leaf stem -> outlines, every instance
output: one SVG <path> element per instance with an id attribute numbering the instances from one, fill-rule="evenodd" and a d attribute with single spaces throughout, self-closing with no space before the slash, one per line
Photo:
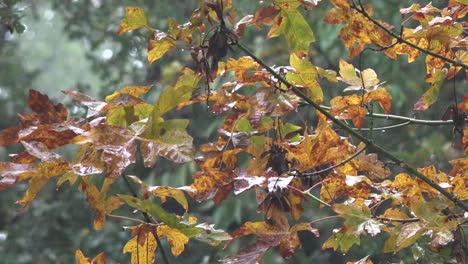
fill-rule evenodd
<path id="1" fill-rule="evenodd" d="M 134 218 L 123 216 L 111 214 L 107 214 L 107 216 L 108 216 L 121 219 L 134 221 L 139 222 L 143 224 L 148 224 L 148 223 L 140 219 Z"/>
<path id="2" fill-rule="evenodd" d="M 170 264 L 170 262 L 168 258 L 164 248 L 162 245 L 162 243 L 156 231 L 154 232 L 152 232 L 155 237 L 158 247 L 156 247 L 160 249 L 162 257 L 164 261 L 164 263 L 169 264 Z M 135 198 L 139 198 L 137 194 L 132 187 L 126 175 L 124 175 L 122 176 L 125 182 L 127 187 L 131 193 Z M 146 221 L 146 223 L 156 224 L 154 220 L 145 212 L 142 212 L 143 215 Z"/>
<path id="3" fill-rule="evenodd" d="M 337 218 L 341 217 L 338 215 L 334 215 L 330 216 L 327 216 L 322 218 L 316 219 L 308 223 L 311 225 L 315 223 L 320 222 L 326 220 Z"/>
<path id="4" fill-rule="evenodd" d="M 240 42 L 234 43 L 243 51 L 258 63 L 264 67 L 271 74 L 298 96 L 312 106 L 318 111 L 324 115 L 334 123 L 356 138 L 365 143 L 367 147 L 374 149 L 388 158 L 410 173 L 423 181 L 438 191 L 466 212 L 468 212 L 468 206 L 461 202 L 459 198 L 455 195 L 442 188 L 438 184 L 415 168 L 409 165 L 385 149 L 375 143 L 371 140 L 362 135 L 346 124 L 342 121 L 338 119 L 311 99 L 298 88 L 289 82 L 282 76 L 278 74 L 270 67 L 246 48 Z"/>
<path id="5" fill-rule="evenodd" d="M 301 193 L 307 194 L 307 195 L 315 200 L 320 203 L 328 207 L 330 207 L 332 206 L 319 198 L 313 195 L 309 192 L 305 191 L 307 192 L 303 192 Z"/>
<path id="6" fill-rule="evenodd" d="M 357 129 L 359 128 L 354 128 L 354 130 L 363 131 L 371 131 L 369 130 L 378 131 L 383 131 L 397 128 L 402 127 L 403 127 L 410 124 L 411 122 L 409 121 L 408 121 L 394 125 L 382 127 L 370 128 L 363 128 Z"/>

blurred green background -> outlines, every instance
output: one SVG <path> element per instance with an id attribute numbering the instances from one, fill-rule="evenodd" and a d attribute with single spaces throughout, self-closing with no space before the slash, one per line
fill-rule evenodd
<path id="1" fill-rule="evenodd" d="M 85 110 L 72 104 L 71 100 L 62 94 L 61 90 L 76 90 L 100 99 L 118 89 L 131 85 L 155 85 L 147 98 L 152 103 L 161 90 L 175 80 L 182 67 L 190 64 L 190 54 L 173 52 L 154 64 L 148 66 L 146 58 L 147 36 L 145 31 L 138 30 L 119 36 L 115 33 L 127 5 L 144 7 L 151 26 L 165 30 L 170 16 L 181 23 L 186 21 L 198 1 L 171 1 L 167 0 L 147 1 L 65 0 L 0 0 L 0 113 L 0 129 L 15 125 L 18 121 L 15 113 L 27 111 L 27 95 L 29 89 L 35 89 L 68 106 L 72 115 L 83 115 Z M 123 246 L 129 238 L 129 233 L 121 228 L 135 223 L 110 218 L 104 230 L 97 232 L 92 228 L 93 214 L 83 194 L 78 192 L 76 186 L 65 185 L 57 190 L 53 183 L 49 183 L 32 204 L 23 209 L 14 204 L 26 191 L 24 183 L 0 193 L 0 263 L 73 263 L 75 250 L 81 248 L 87 257 L 104 251 L 109 262 L 129 263 L 129 256 L 122 253 Z M 439 101 L 426 113 L 411 113 L 412 106 L 429 86 L 423 82 L 425 72 L 423 58 L 408 66 L 404 57 L 395 62 L 376 52 L 366 51 L 363 56 L 363 68 L 374 68 L 381 80 L 388 83 L 393 97 L 392 114 L 418 117 L 425 119 L 439 119 L 453 98 L 452 82 L 447 82 L 441 92 Z M 462 153 L 452 146 L 452 127 L 434 127 L 413 125 L 390 131 L 375 133 L 375 140 L 416 167 L 434 163 L 441 169 L 450 169 L 447 161 Z M 361 238 L 361 248 L 354 246 L 346 255 L 328 250 L 320 251 L 320 245 L 331 235 L 335 219 L 316 224 L 322 234 L 320 238 L 307 234 L 300 234 L 304 246 L 292 259 L 284 260 L 274 251 L 267 253 L 265 263 L 343 263 L 349 260 L 357 260 L 368 255 L 377 263 L 403 262 L 412 263 L 410 248 L 395 255 L 382 255 L 381 250 L 385 236 L 381 235 L 371 238 Z M 331 4 L 324 0 L 314 10 L 303 12 L 315 33 L 317 41 L 311 46 L 310 57 L 315 66 L 336 70 L 340 58 L 347 59 L 347 52 L 337 36 L 340 27 L 326 24 L 322 21 Z M 231 196 L 218 207 L 211 203 L 199 204 L 193 202 L 191 211 L 203 222 L 208 222 L 231 232 L 243 222 L 262 218 L 256 211 L 254 192 L 250 192 L 237 196 Z M 180 166 L 161 160 L 154 169 L 146 169 L 136 166 L 129 167 L 125 173 L 137 175 L 151 185 L 183 186 L 191 183 L 190 174 L 198 168 L 192 163 Z M 287 65 L 289 57 L 286 42 L 282 38 L 265 39 L 266 28 L 260 31 L 252 28 L 247 31 L 243 42 L 271 65 Z M 208 113 L 205 106 L 193 106 L 171 115 L 193 119 L 189 130 L 198 145 L 215 138 L 220 119 Z M 173 263 L 214 263 L 223 256 L 239 249 L 240 243 L 234 244 L 225 251 L 220 247 L 212 248 L 199 242 L 190 242 L 185 252 Z M 397 9 L 411 5 L 411 1 L 390 0 L 386 1 L 373 1 L 377 17 L 395 25 L 402 22 Z M 329 213 L 310 200 L 303 218 L 309 221 L 323 217 Z M 250 13 L 258 6 L 258 1 L 238 0 L 233 3 L 239 10 L 240 17 Z M 343 86 L 324 82 L 322 83 L 327 102 L 332 97 L 342 93 Z M 1 161 L 8 161 L 7 153 L 15 153 L 20 147 L 0 148 Z M 428 260 L 444 263 L 443 253 L 432 256 L 426 251 Z M 463 79 L 455 81 L 459 98 L 463 97 Z M 121 178 L 113 191 L 128 193 Z M 377 120 L 378 126 L 394 124 L 389 120 Z M 310 109 L 302 108 L 304 115 L 311 117 Z M 435 7 L 445 1 L 433 1 Z M 352 62 L 357 68 L 359 62 L 355 58 Z M 234 57 L 243 55 L 234 51 Z"/>

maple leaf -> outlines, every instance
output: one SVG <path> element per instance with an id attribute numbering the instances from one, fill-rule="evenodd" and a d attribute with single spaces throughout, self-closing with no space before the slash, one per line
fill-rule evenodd
<path id="1" fill-rule="evenodd" d="M 144 224 L 132 227 L 130 226 L 132 237 L 125 245 L 123 249 L 123 253 L 131 253 L 131 263 L 155 263 L 155 251 L 158 245 L 155 238 L 153 232 L 155 232 L 155 227 Z"/>
<path id="2" fill-rule="evenodd" d="M 115 178 L 121 175 L 125 168 L 136 161 L 136 139 L 128 129 L 111 126 L 103 123 L 102 122 L 81 135 L 74 138 L 74 143 L 83 145 L 89 143 L 93 144 L 94 148 L 99 151 L 102 151 L 102 154 L 93 156 L 95 157 L 99 157 L 106 163 L 106 171 L 111 178 Z M 85 168 L 81 165 L 74 173 L 83 173 L 78 170 Z M 94 167 L 99 169 L 99 165 Z M 89 160 L 94 163 L 97 161 Z"/>
<path id="3" fill-rule="evenodd" d="M 143 9 L 142 8 L 129 6 L 130 7 L 126 7 L 126 14 L 124 18 L 123 18 L 121 22 L 117 33 L 120 35 L 126 32 L 143 27 L 147 27 L 147 20 Z"/>

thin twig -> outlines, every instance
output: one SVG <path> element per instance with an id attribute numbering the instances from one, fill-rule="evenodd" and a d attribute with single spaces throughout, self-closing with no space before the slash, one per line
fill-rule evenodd
<path id="1" fill-rule="evenodd" d="M 332 206 L 319 198 L 313 195 L 309 192 L 301 192 L 307 195 L 315 200 L 320 203 L 328 207 L 330 207 Z"/>
<path id="2" fill-rule="evenodd" d="M 376 219 L 381 221 L 398 222 L 405 223 L 414 222 L 418 222 L 421 220 L 418 218 L 396 218 L 378 217 L 373 217 Z"/>
<path id="3" fill-rule="evenodd" d="M 338 215 L 334 215 L 325 217 L 317 219 L 316 219 L 308 223 L 311 225 L 315 223 L 320 222 L 326 220 L 337 218 L 341 217 Z"/>
<path id="4" fill-rule="evenodd" d="M 156 241 L 158 246 L 157 249 L 160 249 L 161 253 L 163 259 L 166 264 L 170 264 L 170 262 L 168 258 L 164 248 L 162 245 L 162 243 L 157 233 L 158 232 L 152 232 L 155 237 Z M 131 193 L 135 198 L 138 198 L 138 196 L 136 192 L 133 189 L 126 175 L 123 175 L 123 178 L 125 182 L 127 187 Z M 145 212 L 142 212 L 143 215 L 147 223 L 156 224 L 152 218 Z"/>
<path id="5" fill-rule="evenodd" d="M 383 30 L 388 34 L 399 41 L 421 52 L 431 56 L 435 57 L 451 64 L 455 66 L 461 67 L 468 71 L 468 65 L 456 61 L 433 52 L 427 49 L 422 48 L 404 39 L 396 34 L 392 31 L 388 29 L 370 16 L 369 15 L 362 6 L 359 9 L 354 3 L 349 6 L 368 19 L 375 25 Z"/>
<path id="6" fill-rule="evenodd" d="M 409 165 L 391 153 L 359 133 L 342 121 L 338 119 L 312 100 L 298 88 L 285 79 L 285 78 L 278 74 L 262 60 L 257 57 L 249 50 L 237 41 L 236 45 L 243 51 L 258 63 L 261 65 L 275 77 L 299 97 L 311 105 L 318 111 L 324 115 L 334 123 L 344 129 L 350 134 L 364 143 L 369 147 L 376 150 L 376 152 L 382 154 L 410 173 L 414 175 L 438 191 L 466 212 L 468 212 L 468 206 L 461 202 L 459 198 L 438 185 L 438 184 L 415 168 Z"/>
<path id="7" fill-rule="evenodd" d="M 404 116 L 385 114 L 374 113 L 371 115 L 375 118 L 378 118 L 390 120 L 408 121 L 412 124 L 416 124 L 433 126 L 444 125 L 449 125 L 453 124 L 453 120 L 430 120 L 418 119 Z M 319 106 L 325 109 L 330 111 L 331 107 L 322 105 Z"/>
<path id="8" fill-rule="evenodd" d="M 354 128 L 354 130 L 365 131 L 370 131 L 372 129 L 374 131 L 383 131 L 397 128 L 406 126 L 407 125 L 411 124 L 411 122 L 409 121 L 398 124 L 389 126 L 382 127 L 370 128 Z"/>
<path id="9" fill-rule="evenodd" d="M 143 224 L 148 224 L 148 223 L 140 219 L 128 217 L 127 216 L 123 216 L 111 214 L 107 214 L 107 216 L 108 216 L 121 219 L 134 221 L 139 222 Z M 152 224 L 151 222 L 150 224 Z"/>

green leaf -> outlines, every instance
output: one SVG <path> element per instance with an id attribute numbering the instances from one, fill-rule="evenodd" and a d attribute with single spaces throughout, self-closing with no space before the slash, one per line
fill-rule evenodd
<path id="1" fill-rule="evenodd" d="M 294 53 L 290 55 L 290 65 L 297 71 L 293 72 L 289 72 L 286 76 L 287 80 L 293 82 L 295 85 L 304 86 L 310 99 L 319 103 L 323 102 L 323 92 L 319 84 L 316 79 L 317 73 L 315 66 L 311 62 L 306 59 L 302 59 L 296 54 Z"/>
<path id="2" fill-rule="evenodd" d="M 281 19 L 281 24 L 279 29 L 284 35 L 288 44 L 290 51 L 294 52 L 298 51 L 307 52 L 311 43 L 315 41 L 315 38 L 312 30 L 307 22 L 302 15 L 297 9 L 293 8 L 282 8 L 280 13 Z M 279 5 L 283 7 L 283 5 Z"/>
<path id="3" fill-rule="evenodd" d="M 440 91 L 440 89 L 444 81 L 447 76 L 447 69 L 443 69 L 439 70 L 436 70 L 427 81 L 427 82 L 431 83 L 431 86 L 416 103 L 414 106 L 413 111 L 423 111 L 427 110 L 430 106 L 436 102 Z"/>
<path id="4" fill-rule="evenodd" d="M 422 224 L 418 222 L 413 222 L 415 223 L 408 223 L 402 226 L 401 231 L 398 235 L 396 239 L 396 251 L 398 251 L 409 246 L 413 244 L 419 239 L 426 229 L 424 228 L 423 228 Z"/>
<path id="5" fill-rule="evenodd" d="M 134 7 L 128 6 L 130 7 L 126 7 L 126 14 L 122 21 L 121 22 L 117 33 L 120 35 L 131 30 L 137 29 L 138 28 L 147 26 L 147 22 L 145 14 L 143 9 L 138 7 Z"/>
<path id="6" fill-rule="evenodd" d="M 168 213 L 159 205 L 155 203 L 150 200 L 141 200 L 133 196 L 127 195 L 119 195 L 117 196 L 130 206 L 139 210 L 143 212 L 147 213 L 156 219 L 163 222 L 169 226 L 177 228 L 181 226 L 179 217 L 177 215 Z"/>
<path id="7" fill-rule="evenodd" d="M 254 131 L 253 127 L 251 126 L 250 121 L 246 118 L 248 117 L 242 116 L 236 123 L 235 129 L 238 131 L 243 132 L 250 132 Z"/>
<path id="8" fill-rule="evenodd" d="M 299 126 L 289 123 L 287 123 L 280 127 L 281 132 L 281 136 L 284 137 L 290 133 L 298 131 L 302 129 L 302 128 L 303 127 Z"/>
<path id="9" fill-rule="evenodd" d="M 334 204 L 331 209 L 336 212 L 339 216 L 345 218 L 344 226 L 347 228 L 347 232 L 352 232 L 358 236 L 363 230 L 362 224 L 367 222 L 367 221 L 371 220 L 371 212 L 367 206 L 361 206 L 354 204 Z"/>
<path id="10" fill-rule="evenodd" d="M 351 246 L 355 244 L 360 245 L 360 239 L 359 237 L 352 234 L 347 234 L 341 231 L 333 233 L 331 237 L 322 245 L 322 249 L 331 248 L 333 248 L 336 252 L 340 247 L 342 252 L 347 252 L 351 247 Z"/>
<path id="11" fill-rule="evenodd" d="M 152 117 L 159 117 L 176 107 L 179 104 L 187 101 L 190 99 L 192 92 L 197 86 L 201 76 L 197 76 L 195 72 L 187 68 L 185 68 L 182 73 L 182 74 L 175 85 L 164 90 L 157 101 L 155 106 L 155 110 Z"/>
<path id="12" fill-rule="evenodd" d="M 227 233 L 223 230 L 214 228 L 214 225 L 210 225 L 205 223 L 203 223 L 198 225 L 195 227 L 199 228 L 204 231 L 195 236 L 195 239 L 206 243 L 212 246 L 216 246 L 220 244 L 221 242 L 226 241 L 232 239 L 232 237 Z"/>

